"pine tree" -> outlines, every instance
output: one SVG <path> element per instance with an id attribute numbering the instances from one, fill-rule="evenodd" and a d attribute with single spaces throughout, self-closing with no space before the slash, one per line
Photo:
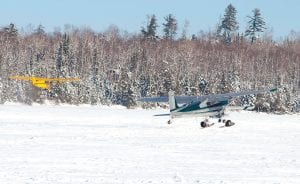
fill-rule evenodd
<path id="1" fill-rule="evenodd" d="M 136 105 L 135 100 L 135 96 L 132 83 L 131 84 L 130 78 L 127 71 L 125 69 L 121 69 L 121 74 L 120 79 L 117 86 L 116 97 L 116 103 L 119 104 L 126 106 L 128 108 L 130 108 Z"/>
<path id="2" fill-rule="evenodd" d="M 156 19 L 155 15 L 152 15 L 152 17 L 151 15 L 149 19 L 151 20 L 147 23 L 147 27 L 146 28 L 142 27 L 141 33 L 143 34 L 144 38 L 151 39 L 155 39 L 157 38 L 156 31 L 157 27 L 158 27 L 157 23 L 157 19 Z"/>
<path id="3" fill-rule="evenodd" d="M 150 77 L 145 75 L 141 75 L 139 78 L 138 86 L 140 90 L 140 96 L 143 97 L 147 96 L 150 86 Z"/>
<path id="4" fill-rule="evenodd" d="M 188 20 L 185 20 L 182 32 L 181 36 L 181 40 L 186 40 L 187 38 L 189 24 Z"/>
<path id="5" fill-rule="evenodd" d="M 175 17 L 171 14 L 170 14 L 164 18 L 166 22 L 167 23 L 163 23 L 164 29 L 163 28 L 164 34 L 164 38 L 166 39 L 173 40 L 175 37 L 177 33 L 177 21 Z"/>
<path id="6" fill-rule="evenodd" d="M 253 17 L 249 16 L 246 17 L 250 19 L 248 22 L 248 27 L 245 32 L 245 36 L 247 36 L 251 39 L 251 43 L 253 43 L 257 38 L 259 32 L 263 32 L 266 28 L 265 26 L 265 22 L 261 16 L 260 10 L 256 8 L 252 11 L 253 13 Z"/>
<path id="7" fill-rule="evenodd" d="M 73 59 L 73 54 L 71 49 L 70 38 L 66 33 L 63 36 L 58 48 L 56 58 L 56 76 L 59 77 L 69 77 L 74 76 L 73 71 L 74 66 Z M 63 83 L 65 84 L 55 85 L 52 88 L 53 95 L 58 97 L 57 100 L 64 103 L 70 103 L 73 101 L 73 97 L 76 90 L 76 84 L 75 86 L 70 83 Z M 87 103 L 87 100 L 85 100 L 84 103 Z M 79 101 L 83 102 L 82 100 Z"/>
<path id="8" fill-rule="evenodd" d="M 221 78 L 220 76 L 220 81 L 217 86 L 217 93 L 227 93 L 231 92 L 230 84 L 229 83 L 228 78 L 224 72 L 223 71 Z"/>
<path id="9" fill-rule="evenodd" d="M 197 36 L 194 34 L 193 34 L 191 38 L 192 41 L 194 41 L 198 40 Z"/>
<path id="10" fill-rule="evenodd" d="M 34 34 L 41 36 L 45 35 L 44 25 L 43 27 L 40 23 L 39 26 L 34 30 Z"/>
<path id="11" fill-rule="evenodd" d="M 237 12 L 235 8 L 232 4 L 229 4 L 225 10 L 225 12 L 224 16 L 221 21 L 221 23 L 218 28 L 219 35 L 218 36 L 227 44 L 232 42 L 232 37 L 233 39 L 234 34 L 238 29 L 238 23 L 236 19 L 236 16 Z"/>
<path id="12" fill-rule="evenodd" d="M 199 90 L 201 94 L 201 95 L 205 95 L 209 94 L 209 88 L 208 90 L 209 85 L 208 81 L 206 81 L 202 76 L 199 80 L 198 85 Z"/>
<path id="13" fill-rule="evenodd" d="M 10 25 L 6 27 L 3 28 L 3 30 L 4 34 L 8 37 L 6 38 L 10 38 L 15 39 L 18 35 L 18 31 L 14 24 L 12 23 L 10 23 Z"/>
<path id="14" fill-rule="evenodd" d="M 60 77 L 65 77 L 67 76 L 68 68 L 69 70 L 71 66 L 71 62 L 70 61 L 72 57 L 71 56 L 72 54 L 70 48 L 70 37 L 65 33 L 63 36 L 57 52 L 56 65 L 57 76 Z"/>

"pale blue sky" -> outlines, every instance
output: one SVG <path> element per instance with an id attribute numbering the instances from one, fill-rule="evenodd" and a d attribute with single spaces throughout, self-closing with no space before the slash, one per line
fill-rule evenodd
<path id="1" fill-rule="evenodd" d="M 0 26 L 8 25 L 10 22 L 15 23 L 18 28 L 25 28 L 29 23 L 35 26 L 42 24 L 48 32 L 52 32 L 56 26 L 63 28 L 65 24 L 71 24 L 78 27 L 87 26 L 96 31 L 102 31 L 112 24 L 117 25 L 121 30 L 125 30 L 131 33 L 140 31 L 141 26 L 145 25 L 147 15 L 154 14 L 157 16 L 159 24 L 163 23 L 163 17 L 170 13 L 174 15 L 178 20 L 180 33 L 185 20 L 188 20 L 190 24 L 189 29 L 189 34 L 196 34 L 201 30 L 207 31 L 215 28 L 215 26 L 227 5 L 231 3 L 235 6 L 238 12 L 238 20 L 240 24 L 240 32 L 244 31 L 247 21 L 246 16 L 251 15 L 254 8 L 260 9 L 268 27 L 273 28 L 273 33 L 276 38 L 287 36 L 291 30 L 300 31 L 300 0 L 206 0 L 208 1 L 200 0 L 0 0 Z M 161 32 L 162 27 L 158 28 Z"/>

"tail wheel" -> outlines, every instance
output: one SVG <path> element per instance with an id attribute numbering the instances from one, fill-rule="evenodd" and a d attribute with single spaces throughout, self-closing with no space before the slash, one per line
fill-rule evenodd
<path id="1" fill-rule="evenodd" d="M 233 125 L 233 122 L 230 120 L 228 120 L 225 122 L 225 126 L 228 127 Z"/>
<path id="2" fill-rule="evenodd" d="M 200 123 L 200 124 L 202 128 L 203 128 L 207 127 L 207 123 L 203 121 Z"/>

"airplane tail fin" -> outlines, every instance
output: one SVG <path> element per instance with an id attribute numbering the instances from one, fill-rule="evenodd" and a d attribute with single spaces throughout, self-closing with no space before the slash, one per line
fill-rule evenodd
<path id="1" fill-rule="evenodd" d="M 178 108 L 178 104 L 177 103 L 174 95 L 174 91 L 169 91 L 168 96 L 169 94 L 169 101 L 170 111 L 174 109 Z"/>

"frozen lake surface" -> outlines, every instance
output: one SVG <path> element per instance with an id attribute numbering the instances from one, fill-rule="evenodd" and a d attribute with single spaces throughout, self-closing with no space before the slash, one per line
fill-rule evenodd
<path id="1" fill-rule="evenodd" d="M 135 109 L 131 110 L 120 107 L 63 106 L 43 105 L 27 106 L 14 104 L 0 105 L 0 183 L 11 184 L 55 184 L 78 184 L 85 183 L 94 184 L 149 183 L 154 184 L 187 183 L 229 183 L 300 183 L 300 115 L 278 115 L 241 111 L 230 112 L 227 118 L 235 122 L 235 126 L 222 128 L 222 124 L 216 124 L 211 127 L 203 129 L 199 126 L 200 119 L 194 118 L 176 119 L 172 125 L 167 124 L 168 117 L 157 117 L 152 115 L 168 112 L 162 109 L 150 110 Z"/>

